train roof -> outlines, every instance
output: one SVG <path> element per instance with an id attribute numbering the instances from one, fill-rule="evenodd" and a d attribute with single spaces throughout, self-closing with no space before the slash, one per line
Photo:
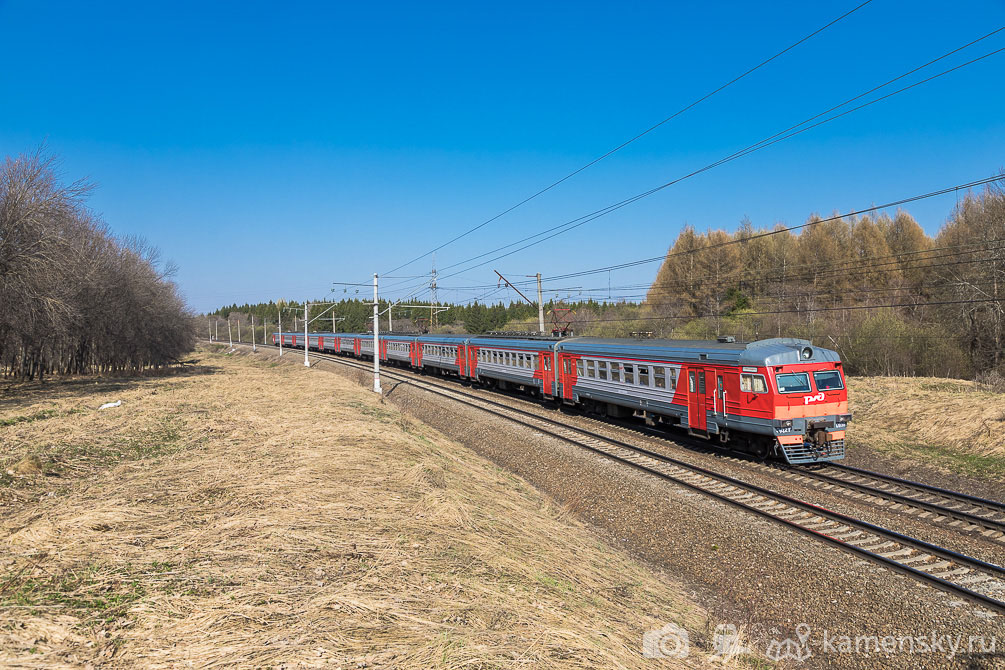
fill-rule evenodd
<path id="1" fill-rule="evenodd" d="M 815 347 L 807 340 L 792 338 L 775 338 L 750 342 L 733 342 L 713 340 L 668 340 L 664 339 L 636 340 L 604 338 L 576 337 L 561 341 L 556 346 L 557 351 L 590 355 L 615 354 L 687 362 L 702 362 L 763 367 L 799 363 L 840 362 L 838 354 L 832 350 Z"/>
<path id="2" fill-rule="evenodd" d="M 507 347 L 538 351 L 551 350 L 576 354 L 597 356 L 614 355 L 680 362 L 709 363 L 763 367 L 802 363 L 839 363 L 840 358 L 836 351 L 814 346 L 808 340 L 793 338 L 774 338 L 749 342 L 739 342 L 716 340 L 687 340 L 575 337 L 560 339 L 541 337 L 531 338 L 496 336 L 476 336 L 460 334 L 421 335 L 381 333 L 382 338 L 397 338 L 414 339 L 420 342 L 455 344 L 467 341 L 477 346 Z M 308 333 L 312 336 L 372 338 L 372 333 Z M 283 335 L 304 335 L 302 332 L 284 332 Z"/>

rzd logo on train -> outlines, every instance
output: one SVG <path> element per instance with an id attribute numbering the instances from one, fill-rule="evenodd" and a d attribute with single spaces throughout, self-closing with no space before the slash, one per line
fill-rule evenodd
<path id="1" fill-rule="evenodd" d="M 816 402 L 825 400 L 825 394 L 822 392 L 815 395 L 808 396 L 804 396 L 803 401 L 804 399 L 804 405 L 808 405 L 812 402 Z"/>

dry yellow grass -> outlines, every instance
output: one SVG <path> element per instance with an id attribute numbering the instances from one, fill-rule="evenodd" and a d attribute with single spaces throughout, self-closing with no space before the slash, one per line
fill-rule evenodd
<path id="1" fill-rule="evenodd" d="M 995 392 L 968 381 L 937 378 L 906 378 L 872 377 L 849 379 L 849 402 L 854 418 L 848 433 L 851 441 L 881 450 L 922 459 L 932 464 L 950 466 L 954 469 L 1001 476 L 1005 474 L 1005 394 Z"/>
<path id="2" fill-rule="evenodd" d="M 708 625 L 703 611 L 684 596 L 678 585 L 608 546 L 525 483 L 430 429 L 404 417 L 350 381 L 319 371 L 201 352 L 199 373 L 120 382 L 115 389 L 84 383 L 7 393 L 0 418 L 37 417 L 0 426 L 0 465 L 5 470 L 26 455 L 36 455 L 59 477 L 6 475 L 0 529 L 0 665 L 23 667 L 160 667 L 197 666 L 393 668 L 654 667 L 640 653 L 642 632 L 672 621 L 696 632 Z M 705 653 L 693 648 L 689 659 L 664 662 L 659 667 L 705 664 Z M 122 399 L 121 407 L 98 411 L 101 402 Z"/>

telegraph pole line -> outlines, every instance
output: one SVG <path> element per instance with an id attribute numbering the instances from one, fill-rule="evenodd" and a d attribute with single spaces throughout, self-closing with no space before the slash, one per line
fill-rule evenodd
<path id="1" fill-rule="evenodd" d="M 375 393 L 382 394 L 379 375 L 379 361 L 380 357 L 379 340 L 379 312 L 378 289 L 378 274 L 374 272 L 373 279 L 373 341 L 374 385 L 373 389 Z"/>

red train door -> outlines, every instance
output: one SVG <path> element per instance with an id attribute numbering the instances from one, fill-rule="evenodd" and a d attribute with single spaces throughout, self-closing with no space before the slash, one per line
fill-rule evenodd
<path id="1" fill-rule="evenodd" d="M 539 367 L 542 373 L 542 390 L 545 396 L 553 396 L 555 392 L 554 386 L 555 378 L 555 371 L 552 366 L 553 356 L 553 351 L 539 352 Z"/>
<path id="2" fill-rule="evenodd" d="M 689 368 L 688 373 L 688 418 L 690 430 L 707 432 L 706 408 L 706 371 L 701 368 Z"/>
<path id="3" fill-rule="evenodd" d="M 570 355 L 559 355 L 559 362 L 560 368 L 558 374 L 562 389 L 561 398 L 568 400 L 573 400 L 573 388 L 576 383 L 577 375 L 576 361 Z"/>

